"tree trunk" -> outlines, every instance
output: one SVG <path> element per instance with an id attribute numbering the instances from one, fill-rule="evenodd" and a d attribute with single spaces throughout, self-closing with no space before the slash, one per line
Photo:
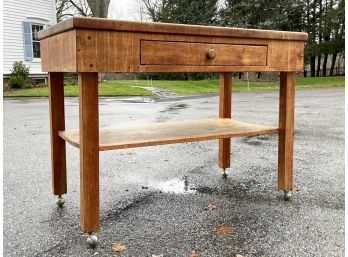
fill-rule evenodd
<path id="1" fill-rule="evenodd" d="M 238 78 L 241 79 L 242 77 L 242 72 L 239 72 Z"/>
<path id="2" fill-rule="evenodd" d="M 322 36 L 322 0 L 319 0 L 319 7 L 318 18 L 319 22 L 318 35 L 319 42 L 318 47 L 319 52 L 318 56 L 317 63 L 316 77 L 319 77 L 320 75 L 321 62 L 321 58 L 322 52 L 321 53 Z"/>
<path id="3" fill-rule="evenodd" d="M 321 76 L 320 75 L 321 61 L 321 55 L 318 55 L 317 65 L 316 76 L 317 77 Z"/>
<path id="4" fill-rule="evenodd" d="M 87 0 L 87 2 L 91 10 L 94 17 L 96 17 L 107 18 L 109 5 L 110 4 L 110 0 Z"/>
<path id="5" fill-rule="evenodd" d="M 327 65 L 328 54 L 326 53 L 325 52 L 324 57 L 322 69 L 322 76 L 325 77 L 326 77 L 326 73 Z"/>
<path id="6" fill-rule="evenodd" d="M 326 0 L 325 3 L 324 30 L 323 29 L 324 33 L 323 38 L 325 43 L 326 43 L 330 42 L 331 36 L 332 26 L 333 26 L 331 17 L 328 17 L 328 13 L 332 10 L 333 2 L 333 0 L 330 0 L 330 2 L 329 6 L 328 7 L 328 2 L 329 0 Z M 326 77 L 327 73 L 327 62 L 329 54 L 327 47 L 326 47 L 324 51 L 324 57 L 322 69 L 322 76 L 325 77 Z"/>
<path id="7" fill-rule="evenodd" d="M 310 65 L 311 73 L 311 77 L 315 77 L 315 56 L 311 56 L 310 59 Z"/>
<path id="8" fill-rule="evenodd" d="M 334 69 L 337 57 L 337 53 L 336 52 L 333 54 L 332 61 L 330 71 L 330 76 L 333 76 Z"/>

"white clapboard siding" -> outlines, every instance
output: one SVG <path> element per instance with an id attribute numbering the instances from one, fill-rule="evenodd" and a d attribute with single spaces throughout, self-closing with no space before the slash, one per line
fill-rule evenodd
<path id="1" fill-rule="evenodd" d="M 52 25 L 56 23 L 55 4 L 55 0 L 23 0 L 19 1 L 15 0 L 3 0 L 3 75 L 9 74 L 13 64 L 16 61 L 23 61 L 26 65 L 30 67 L 30 74 L 43 74 L 41 67 L 41 60 L 36 58 L 31 60 L 25 60 L 23 37 L 23 22 L 31 22 L 41 24 Z"/>

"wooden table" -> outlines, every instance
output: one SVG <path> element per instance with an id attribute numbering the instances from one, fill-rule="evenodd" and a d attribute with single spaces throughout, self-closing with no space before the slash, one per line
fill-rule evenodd
<path id="1" fill-rule="evenodd" d="M 295 72 L 303 70 L 304 43 L 307 39 L 307 33 L 258 30 L 173 24 L 136 22 L 91 18 L 73 17 L 40 32 L 42 70 L 49 72 L 49 98 L 53 193 L 59 196 L 59 205 L 64 204 L 60 195 L 67 194 L 65 141 L 80 149 L 80 223 L 82 231 L 92 233 L 99 229 L 99 151 L 206 140 L 219 139 L 219 166 L 224 170 L 230 166 L 230 138 L 273 133 L 279 133 L 278 158 L 278 188 L 284 190 L 286 199 L 292 189 Z M 107 128 L 99 128 L 98 115 L 98 72 L 216 72 L 220 74 L 219 117 L 212 119 L 111 127 Z M 231 96 L 232 72 L 269 71 L 280 72 L 279 127 L 274 127 L 245 123 L 231 119 Z M 65 130 L 63 72 L 78 72 L 79 100 L 79 129 Z M 97 237 L 89 237 L 89 242 L 93 247 L 96 243 Z"/>

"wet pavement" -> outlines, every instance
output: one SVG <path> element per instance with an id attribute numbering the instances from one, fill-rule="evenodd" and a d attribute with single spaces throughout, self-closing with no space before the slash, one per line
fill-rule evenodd
<path id="1" fill-rule="evenodd" d="M 344 87 L 331 89 L 297 90 L 296 102 L 294 173 L 294 199 L 290 202 L 285 202 L 281 199 L 282 193 L 276 189 L 277 177 L 277 135 L 232 139 L 232 165 L 227 180 L 221 177 L 222 172 L 217 165 L 217 140 L 210 141 L 101 152 L 100 164 L 101 227 L 98 233 L 100 243 L 97 249 L 88 249 L 85 244 L 86 236 L 79 231 L 79 151 L 71 145 L 67 145 L 68 191 L 64 207 L 60 210 L 55 204 L 56 197 L 51 194 L 48 110 L 47 98 L 4 99 L 4 256 L 129 256 L 133 257 L 176 256 L 207 256 L 211 257 L 258 256 L 344 256 Z M 216 94 L 190 97 L 144 98 L 100 98 L 100 125 L 104 126 L 125 123 L 164 122 L 178 120 L 216 117 L 218 111 Z M 233 98 L 233 115 L 236 119 L 268 125 L 278 125 L 278 91 L 249 93 L 234 93 Z M 73 128 L 78 126 L 78 107 L 76 98 L 66 98 L 66 128 Z M 121 252 L 112 252 L 112 243 L 122 241 L 126 248 Z"/>

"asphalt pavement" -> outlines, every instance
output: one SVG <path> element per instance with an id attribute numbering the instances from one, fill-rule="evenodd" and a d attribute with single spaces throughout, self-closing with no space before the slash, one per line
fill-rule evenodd
<path id="1" fill-rule="evenodd" d="M 266 135 L 255 137 L 232 139 L 232 163 L 227 180 L 222 178 L 222 172 L 217 165 L 218 146 L 216 140 L 210 141 L 100 152 L 100 173 L 101 227 L 98 233 L 100 243 L 96 249 L 87 249 L 85 241 L 87 236 L 79 230 L 79 150 L 67 145 L 68 189 L 65 206 L 59 210 L 55 203 L 56 199 L 51 190 L 49 125 L 47 98 L 4 99 L 4 256 L 99 256 L 162 257 L 181 256 L 185 257 L 284 256 L 344 256 L 344 88 L 301 89 L 296 92 L 294 166 L 294 195 L 291 202 L 282 201 L 282 192 L 277 190 L 277 135 Z M 150 97 L 100 98 L 100 125 L 107 126 L 124 123 L 136 123 L 159 122 L 216 117 L 218 110 L 216 94 L 184 97 L 174 96 L 163 98 Z M 270 125 L 278 125 L 278 91 L 233 93 L 233 117 L 242 121 Z M 78 98 L 66 98 L 66 128 L 78 127 Z M 115 247 L 119 252 L 112 251 L 112 244 L 117 242 L 126 247 Z"/>

